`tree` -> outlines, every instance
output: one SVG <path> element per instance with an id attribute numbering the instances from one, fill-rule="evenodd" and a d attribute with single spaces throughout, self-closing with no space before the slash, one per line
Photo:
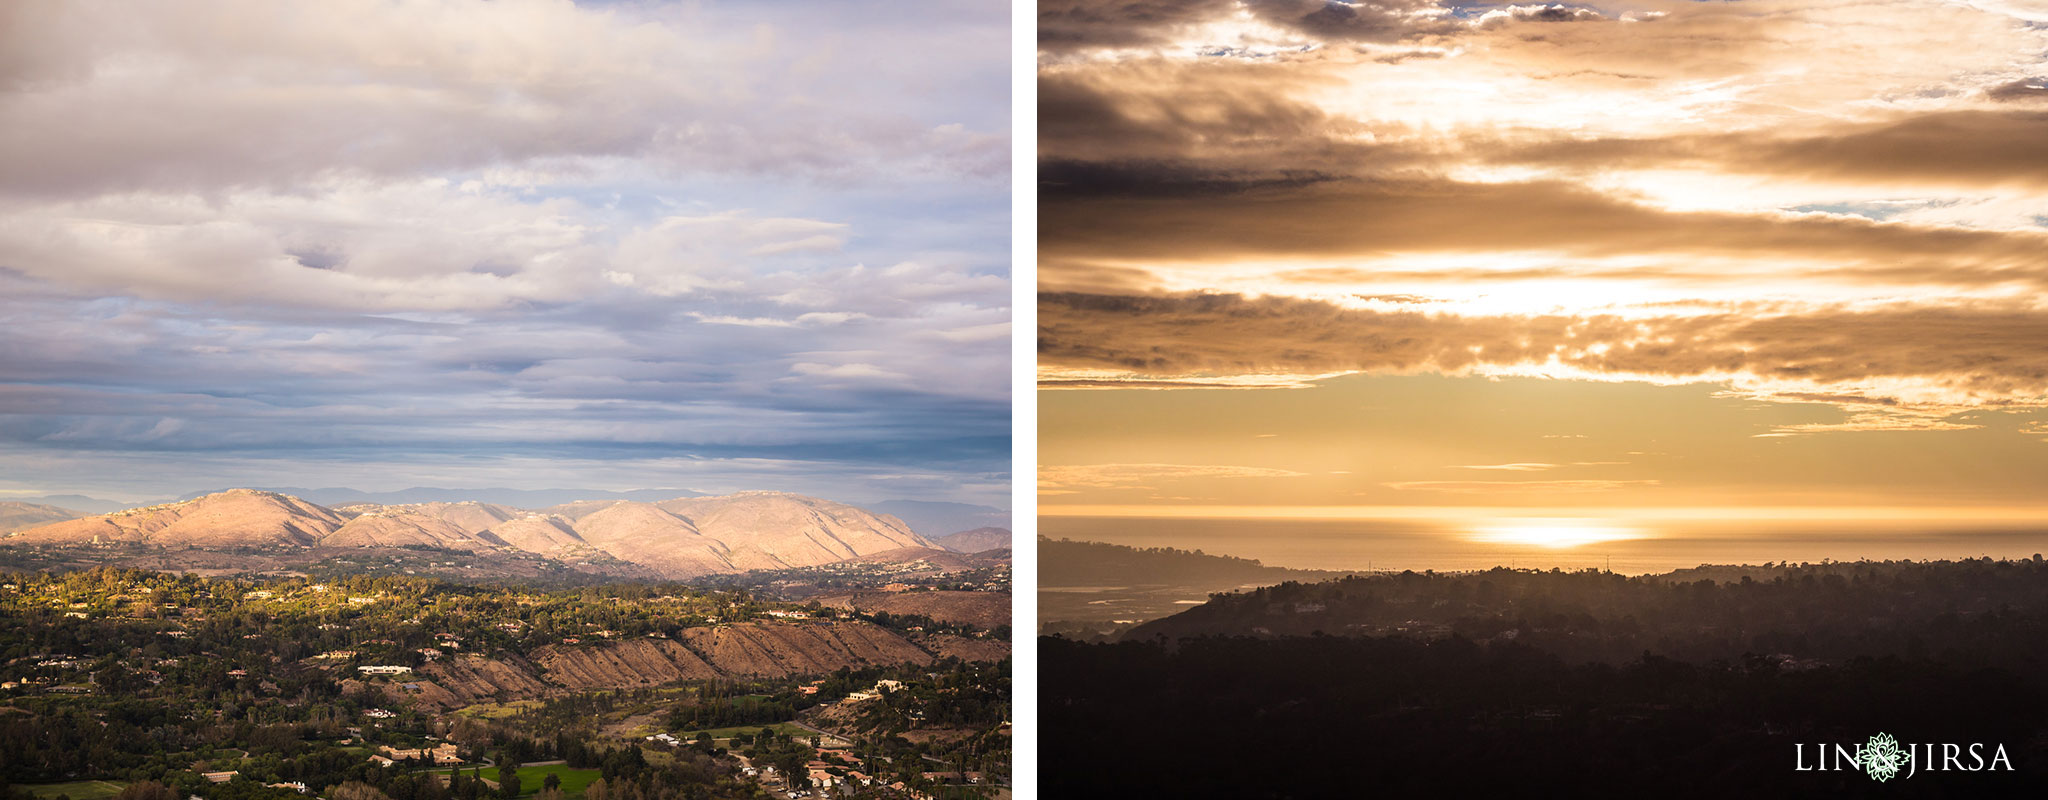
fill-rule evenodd
<path id="1" fill-rule="evenodd" d="M 499 763 L 498 772 L 499 795 L 508 800 L 515 798 L 520 794 L 520 781 L 517 775 L 517 768 L 511 761 L 507 760 Z"/>
<path id="2" fill-rule="evenodd" d="M 558 774 L 550 772 L 543 779 L 543 786 L 544 790 L 554 790 L 559 788 L 561 781 Z"/>
<path id="3" fill-rule="evenodd" d="M 143 781 L 126 786 L 115 796 L 116 800 L 179 800 L 178 794 L 168 786 L 156 781 Z"/>
<path id="4" fill-rule="evenodd" d="M 327 800 L 392 800 L 386 794 L 372 786 L 358 781 L 349 781 L 328 789 L 325 793 Z"/>

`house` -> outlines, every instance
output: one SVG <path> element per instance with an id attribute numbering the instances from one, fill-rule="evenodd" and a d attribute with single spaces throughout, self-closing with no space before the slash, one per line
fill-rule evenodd
<path id="1" fill-rule="evenodd" d="M 460 763 L 461 759 L 458 754 L 458 746 L 452 743 L 445 743 L 433 748 L 398 749 L 387 745 L 378 749 L 388 760 L 429 760 L 436 764 L 445 764 Z"/>
<path id="2" fill-rule="evenodd" d="M 376 719 L 389 719 L 398 716 L 395 712 L 380 708 L 372 708 L 364 711 L 364 716 Z"/>
<path id="3" fill-rule="evenodd" d="M 216 772 L 202 773 L 202 776 L 212 783 L 227 783 L 240 773 L 237 771 L 225 771 L 221 772 Z"/>
<path id="4" fill-rule="evenodd" d="M 372 675 L 395 675 L 412 673 L 412 668 L 408 666 L 396 665 L 365 665 L 357 667 L 361 673 Z"/>

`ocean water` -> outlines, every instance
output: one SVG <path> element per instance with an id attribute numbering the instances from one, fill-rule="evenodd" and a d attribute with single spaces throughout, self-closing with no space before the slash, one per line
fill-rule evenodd
<path id="1" fill-rule="evenodd" d="M 1166 547 L 1256 559 L 1270 566 L 1332 570 L 1480 570 L 1499 566 L 1569 570 L 1599 568 L 1625 574 L 1661 573 L 1700 565 L 1873 560 L 1930 560 L 1986 557 L 2021 559 L 2048 552 L 2048 525 L 2005 524 L 1889 523 L 1873 520 L 1770 522 L 1664 522 L 1627 527 L 1626 538 L 1556 547 L 1506 541 L 1495 531 L 1413 520 L 1231 519 L 1041 516 L 1039 535 L 1141 547 Z"/>

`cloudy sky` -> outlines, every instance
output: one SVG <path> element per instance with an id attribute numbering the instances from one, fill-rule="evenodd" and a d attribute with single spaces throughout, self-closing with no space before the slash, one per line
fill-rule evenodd
<path id="1" fill-rule="evenodd" d="M 134 500 L 228 485 L 657 488 L 797 490 L 855 502 L 896 497 L 1008 504 L 1009 10 L 988 2 L 584 3 L 561 0 L 353 0 L 286 4 L 259 0 L 164 4 L 29 1 L 0 4 L 0 489 L 0 498 L 69 491 Z"/>
<path id="2" fill-rule="evenodd" d="M 1797 516 L 1894 506 L 1885 515 L 2038 518 L 2048 474 L 2048 7 L 2042 0 L 1856 2 L 1773 0 L 1512 5 L 1270 0 L 1157 3 L 1050 0 L 1039 15 L 1042 503 L 1047 514 L 1486 514 L 1518 509 Z"/>

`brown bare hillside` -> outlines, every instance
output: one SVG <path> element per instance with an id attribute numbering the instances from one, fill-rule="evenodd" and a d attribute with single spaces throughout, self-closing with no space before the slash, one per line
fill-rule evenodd
<path id="1" fill-rule="evenodd" d="M 552 514 L 527 513 L 496 523 L 489 529 L 489 533 L 513 546 L 529 551 L 546 554 L 589 547 L 573 529 L 568 519 Z"/>
<path id="2" fill-rule="evenodd" d="M 680 680 L 717 678 L 722 674 L 695 653 L 675 641 L 641 639 L 586 647 L 546 646 L 534 652 L 532 657 L 544 670 L 549 681 L 576 688 L 621 688 L 663 684 Z"/>
<path id="3" fill-rule="evenodd" d="M 538 698 L 567 689 L 628 688 L 727 677 L 778 677 L 827 673 L 841 668 L 931 663 L 935 654 L 975 660 L 998 660 L 1010 654 L 1007 642 L 940 636 L 927 637 L 922 647 L 884 628 L 863 622 L 809 623 L 760 622 L 688 629 L 677 639 L 638 639 L 579 646 L 548 645 L 530 652 L 530 658 L 503 652 L 488 656 L 465 655 L 424 665 L 415 679 L 366 682 L 347 677 L 342 683 L 353 691 L 375 691 L 393 700 L 450 708 L 488 702 Z"/>
<path id="4" fill-rule="evenodd" d="M 365 512 L 348 521 L 335 531 L 320 539 L 318 545 L 325 547 L 397 547 L 417 545 L 464 550 L 501 546 L 505 543 L 495 536 L 474 534 L 451 522 L 425 512 L 404 507 L 385 507 Z"/>
<path id="5" fill-rule="evenodd" d="M 1010 642 L 1000 639 L 980 639 L 946 635 L 934 635 L 921 638 L 918 644 L 940 657 L 953 657 L 968 661 L 999 661 L 1010 656 Z"/>
<path id="6" fill-rule="evenodd" d="M 983 527 L 939 537 L 936 541 L 943 546 L 961 553 L 979 553 L 991 550 L 1009 548 L 1013 546 L 1013 536 L 1010 530 L 997 527 Z"/>
<path id="7" fill-rule="evenodd" d="M 472 533 L 478 533 L 519 516 L 524 512 L 507 506 L 473 501 L 420 504 L 420 510 L 434 514 Z"/>
<path id="8" fill-rule="evenodd" d="M 0 501 L 0 534 L 41 526 L 54 522 L 69 520 L 83 516 L 81 513 L 54 506 L 13 501 Z"/>
<path id="9" fill-rule="evenodd" d="M 432 662 L 422 667 L 421 674 L 430 680 L 417 682 L 417 700 L 447 707 L 458 707 L 485 701 L 534 698 L 545 694 L 549 687 L 535 676 L 532 664 L 516 657 L 502 654 L 496 657 L 460 656 L 449 660 Z"/>
<path id="10" fill-rule="evenodd" d="M 861 592 L 850 595 L 819 599 L 823 604 L 839 608 L 849 608 L 871 613 L 884 612 L 891 614 L 915 614 L 942 621 L 968 624 L 983 628 L 989 628 L 1008 623 L 1011 617 L 1011 597 L 1007 592 L 918 591 L 897 593 L 885 592 Z"/>
<path id="11" fill-rule="evenodd" d="M 629 501 L 618 501 L 575 520 L 574 529 L 582 540 L 618 558 L 654 568 L 668 577 L 681 578 L 735 571 L 734 565 L 726 556 L 727 548 L 723 543 L 702 533 L 690 522 L 652 504 Z"/>
<path id="12" fill-rule="evenodd" d="M 657 503 L 659 507 L 690 521 L 697 530 L 724 543 L 730 550 L 730 558 L 739 569 L 767 569 L 819 565 L 905 547 L 938 549 L 935 544 L 912 531 L 894 516 L 877 514 L 846 504 L 783 492 L 742 492 L 733 495 L 675 499 Z"/>
<path id="13" fill-rule="evenodd" d="M 972 569 L 985 565 L 967 556 L 946 550 L 917 547 L 905 547 L 871 554 L 848 560 L 853 563 L 866 563 L 916 565 L 933 574 Z"/>
<path id="14" fill-rule="evenodd" d="M 235 547 L 277 545 L 309 545 L 342 526 L 344 520 L 331 510 L 285 495 L 249 489 L 234 489 L 180 502 L 135 509 L 45 525 L 14 534 L 7 539 L 8 544 L 72 543 L 94 541 L 140 542 L 171 547 Z"/>
<path id="15" fill-rule="evenodd" d="M 734 675 L 776 677 L 798 674 L 829 672 L 842 666 L 864 666 L 909 663 L 930 663 L 931 655 L 893 633 L 868 623 L 800 624 L 772 623 L 748 623 L 684 630 L 681 640 L 720 671 Z"/>

